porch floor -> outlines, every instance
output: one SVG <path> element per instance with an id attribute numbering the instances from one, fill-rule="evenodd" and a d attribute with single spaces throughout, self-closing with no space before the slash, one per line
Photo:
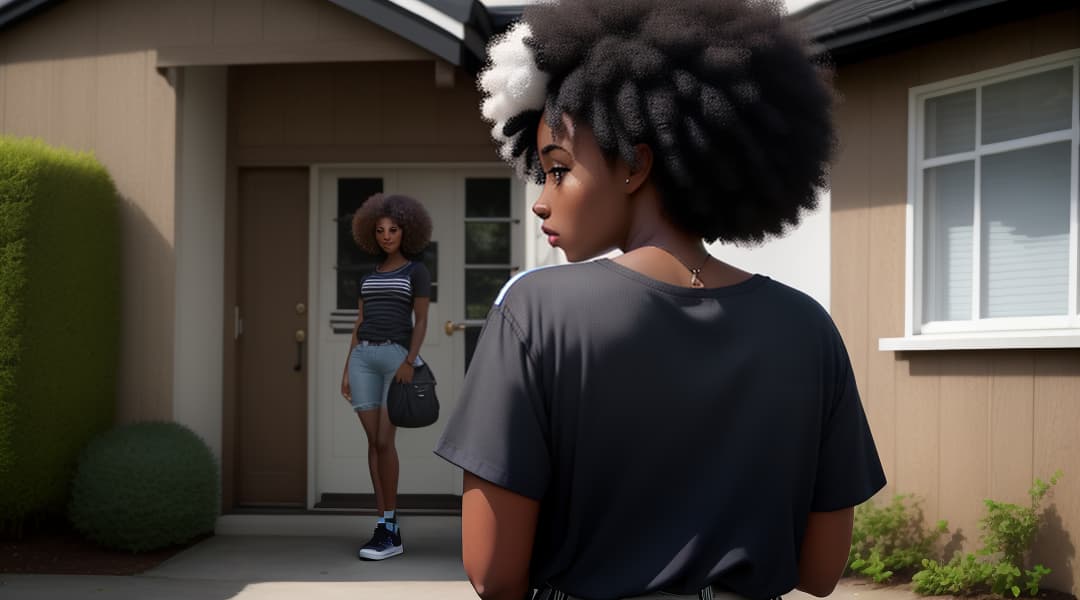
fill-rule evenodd
<path id="1" fill-rule="evenodd" d="M 405 554 L 380 562 L 357 561 L 354 551 L 369 535 L 375 519 L 340 521 L 356 531 L 339 531 L 334 535 L 305 536 L 287 535 L 218 535 L 201 542 L 151 570 L 132 577 L 0 574 L 0 599 L 41 600 L 60 598 L 93 598 L 97 600 L 132 600 L 148 598 L 159 600 L 279 600 L 299 598 L 306 600 L 338 599 L 419 600 L 429 598 L 443 600 L 471 600 L 477 598 L 465 576 L 460 559 L 460 518 L 454 517 L 415 516 L 402 521 Z M 843 581 L 831 597 L 840 600 L 916 600 L 915 596 L 904 588 L 876 588 L 857 581 Z M 784 597 L 790 600 L 811 600 L 810 596 L 795 592 Z"/>

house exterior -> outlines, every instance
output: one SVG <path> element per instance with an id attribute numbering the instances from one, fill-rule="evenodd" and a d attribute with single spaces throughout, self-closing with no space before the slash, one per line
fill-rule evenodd
<path id="1" fill-rule="evenodd" d="M 447 0 L 0 0 L 0 132 L 95 153 L 111 173 L 122 196 L 124 244 L 121 364 L 117 394 L 119 421 L 162 419 L 184 423 L 204 438 L 221 460 L 224 513 L 271 509 L 342 510 L 371 505 L 364 436 L 338 389 L 356 304 L 356 279 L 372 263 L 351 242 L 347 219 L 363 199 L 380 190 L 408 193 L 425 202 L 435 220 L 434 244 L 425 259 L 434 275 L 434 293 L 423 355 L 438 374 L 444 413 L 452 410 L 471 350 L 492 299 L 513 271 L 562 261 L 546 242 L 528 208 L 539 189 L 517 181 L 498 157 L 480 113 L 474 77 L 483 60 L 485 41 L 519 15 L 522 7 L 506 1 Z M 452 509 L 460 500 L 460 475 L 431 453 L 439 429 L 399 432 L 402 506 Z M 818 258 L 788 272 L 827 304 L 827 211 L 812 217 Z M 717 247 L 717 254 L 741 252 Z"/>
<path id="2" fill-rule="evenodd" d="M 1026 492 L 1035 477 L 1047 478 L 1059 468 L 1065 473 L 1049 502 L 1054 506 L 1037 540 L 1034 559 L 1053 569 L 1045 584 L 1076 593 L 1080 588 L 1080 564 L 1076 560 L 1080 518 L 1080 318 L 1078 311 L 1078 183 L 1080 128 L 1080 7 L 1074 2 L 832 0 L 793 15 L 836 62 L 840 151 L 831 175 L 831 312 L 846 342 L 889 481 L 887 493 L 913 493 L 923 498 L 927 520 L 948 519 L 953 531 L 961 531 L 966 549 L 976 548 L 984 498 L 1027 504 Z"/>
<path id="3" fill-rule="evenodd" d="M 331 511 L 358 507 L 369 492 L 364 436 L 338 391 L 355 301 L 355 277 L 369 263 L 351 244 L 346 218 L 372 191 L 393 190 L 418 196 L 435 217 L 434 247 L 426 258 L 436 280 L 424 354 L 438 375 L 444 412 L 452 409 L 479 323 L 500 286 L 515 270 L 557 262 L 527 209 L 538 190 L 516 181 L 497 157 L 479 113 L 473 75 L 483 60 L 483 41 L 521 12 L 519 6 L 465 0 L 10 0 L 0 3 L 0 132 L 94 152 L 113 176 L 124 201 L 123 330 L 118 412 L 122 421 L 161 419 L 183 422 L 201 435 L 221 458 L 224 513 L 272 509 Z M 1054 569 L 1047 583 L 1076 593 L 1080 587 L 1073 535 L 1080 523 L 1080 343 L 1078 234 L 1080 8 L 1057 0 L 830 0 L 794 14 L 836 63 L 840 152 L 822 208 L 788 238 L 756 249 L 713 247 L 714 254 L 804 289 L 830 309 L 846 341 L 890 482 L 887 492 L 921 495 L 928 519 L 946 518 L 973 545 L 984 497 L 1023 502 L 1032 479 L 1062 469 L 1049 526 L 1039 537 L 1036 559 Z M 458 473 L 431 455 L 438 428 L 400 432 L 403 506 L 452 507 L 461 490 Z"/>

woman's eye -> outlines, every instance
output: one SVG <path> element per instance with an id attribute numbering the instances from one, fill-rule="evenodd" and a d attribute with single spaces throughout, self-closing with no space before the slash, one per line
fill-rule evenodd
<path id="1" fill-rule="evenodd" d="M 561 184 L 563 177 L 570 169 L 563 167 L 552 167 L 547 173 L 553 177 L 556 185 Z"/>

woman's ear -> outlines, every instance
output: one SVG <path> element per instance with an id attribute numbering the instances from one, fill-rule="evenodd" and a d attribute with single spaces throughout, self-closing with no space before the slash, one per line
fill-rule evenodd
<path id="1" fill-rule="evenodd" d="M 630 166 L 625 182 L 627 194 L 632 194 L 639 190 L 644 183 L 650 178 L 654 157 L 651 147 L 644 143 L 634 146 L 635 156 L 634 164 Z"/>

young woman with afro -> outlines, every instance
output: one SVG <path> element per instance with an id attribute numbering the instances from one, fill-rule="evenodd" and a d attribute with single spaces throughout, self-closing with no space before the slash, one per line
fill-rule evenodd
<path id="1" fill-rule="evenodd" d="M 402 533 L 396 518 L 396 506 L 399 464 L 395 441 L 396 428 L 389 420 L 385 405 L 388 390 L 392 381 L 411 382 L 425 335 L 430 297 L 431 277 L 424 264 L 416 261 L 430 241 L 432 226 L 430 217 L 420 202 L 408 196 L 376 194 L 364 202 L 354 216 L 352 226 L 354 240 L 361 249 L 380 258 L 375 270 L 361 279 L 357 315 L 341 385 L 341 393 L 356 412 L 368 440 L 368 464 L 378 509 L 382 515 L 370 540 L 359 549 L 358 557 L 365 560 L 382 560 L 403 553 Z"/>
<path id="2" fill-rule="evenodd" d="M 843 342 L 828 314 L 812 299 L 764 276 L 752 275 L 709 256 L 705 241 L 755 243 L 782 234 L 815 206 L 834 144 L 831 85 L 777 2 L 745 0 L 554 0 L 527 7 L 522 20 L 489 47 L 489 64 L 480 77 L 483 107 L 504 158 L 544 187 L 533 208 L 549 241 L 576 263 L 618 248 L 621 256 L 525 272 L 506 285 L 489 315 L 455 411 L 435 451 L 465 471 L 462 522 L 464 566 L 476 590 L 485 599 L 719 598 L 765 600 L 798 589 L 823 597 L 832 591 L 846 563 L 855 507 L 886 483 Z"/>

